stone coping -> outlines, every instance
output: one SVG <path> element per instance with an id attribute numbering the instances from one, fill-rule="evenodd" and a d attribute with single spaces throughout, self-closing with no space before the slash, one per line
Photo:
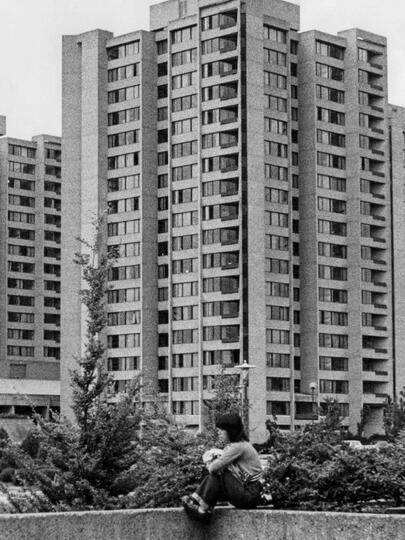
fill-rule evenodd
<path id="1" fill-rule="evenodd" d="M 189 520 L 181 508 L 112 511 L 22 514 L 0 514 L 0 540 L 196 540 L 304 540 L 403 540 L 405 536 L 405 516 L 391 515 L 317 512 L 280 511 L 264 509 L 250 510 L 239 510 L 232 508 L 218 508 L 209 524 L 197 523 Z"/>

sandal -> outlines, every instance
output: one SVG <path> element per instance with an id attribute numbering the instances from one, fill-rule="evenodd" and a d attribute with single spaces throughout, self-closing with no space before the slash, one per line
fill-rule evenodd
<path id="1" fill-rule="evenodd" d="M 212 515 L 212 511 L 208 509 L 204 511 L 197 502 L 189 496 L 187 495 L 181 498 L 182 504 L 188 516 L 192 519 L 196 521 L 207 521 Z"/>

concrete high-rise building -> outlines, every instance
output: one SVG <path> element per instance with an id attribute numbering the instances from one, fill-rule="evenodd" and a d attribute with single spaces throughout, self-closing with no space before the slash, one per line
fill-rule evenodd
<path id="1" fill-rule="evenodd" d="M 0 138 L 0 375 L 0 425 L 13 432 L 18 431 L 18 422 L 23 423 L 23 418 L 30 415 L 32 405 L 43 415 L 47 415 L 50 409 L 59 410 L 60 314 L 61 191 L 61 147 L 60 138 L 47 135 L 38 135 L 30 141 L 7 137 Z M 5 117 L 0 118 L 0 133 L 5 136 Z"/>
<path id="2" fill-rule="evenodd" d="M 67 370 L 83 348 L 85 313 L 79 304 L 80 274 L 72 255 L 81 248 L 76 237 L 90 238 L 94 216 L 104 216 L 105 246 L 119 245 L 120 257 L 111 273 L 107 303 L 108 319 L 106 368 L 114 374 L 117 391 L 125 389 L 126 382 L 141 370 L 147 391 L 160 394 L 177 420 L 201 428 L 204 421 L 204 401 L 210 397 L 213 379 L 221 363 L 234 372 L 243 359 L 254 365 L 249 374 L 250 429 L 254 441 L 265 438 L 264 420 L 275 415 L 280 426 L 291 430 L 315 418 L 316 406 L 335 398 L 350 429 L 355 432 L 363 409 L 366 413 L 366 433 L 380 429 L 385 396 L 393 391 L 391 292 L 391 223 L 385 38 L 359 30 L 344 31 L 335 36 L 315 31 L 299 33 L 299 6 L 279 0 L 171 0 L 151 6 L 150 29 L 116 37 L 101 29 L 63 38 L 63 132 L 64 186 L 62 267 L 66 279 L 62 281 L 62 406 L 68 412 L 70 395 Z"/>

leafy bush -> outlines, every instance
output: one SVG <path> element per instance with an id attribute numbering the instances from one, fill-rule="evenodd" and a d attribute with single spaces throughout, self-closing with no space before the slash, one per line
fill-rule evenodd
<path id="1" fill-rule="evenodd" d="M 270 453 L 267 471 L 265 475 L 265 491 L 271 493 L 274 506 L 278 508 L 285 508 L 307 510 L 359 511 L 382 511 L 386 506 L 400 505 L 405 495 L 405 446 L 401 440 L 380 450 L 374 449 L 353 450 L 345 443 L 335 425 L 328 425 L 327 420 L 307 426 L 302 432 L 272 435 L 273 446 L 267 449 Z"/>

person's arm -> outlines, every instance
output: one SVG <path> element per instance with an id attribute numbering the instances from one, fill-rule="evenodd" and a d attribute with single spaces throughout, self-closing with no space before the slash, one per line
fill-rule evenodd
<path id="1" fill-rule="evenodd" d="M 225 468 L 232 463 L 239 457 L 243 454 L 243 449 L 239 445 L 235 443 L 236 444 L 231 444 L 225 448 L 221 456 L 208 465 L 208 469 L 209 473 L 213 473 L 218 472 Z"/>

